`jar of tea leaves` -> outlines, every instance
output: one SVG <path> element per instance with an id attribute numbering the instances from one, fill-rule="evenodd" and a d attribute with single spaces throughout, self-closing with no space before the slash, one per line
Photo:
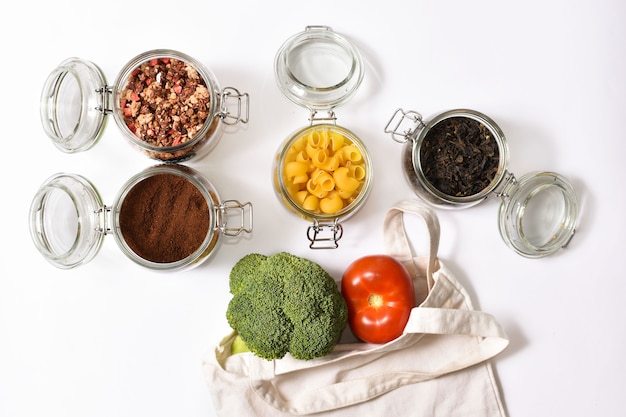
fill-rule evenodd
<path id="1" fill-rule="evenodd" d="M 424 120 L 418 112 L 397 109 L 384 129 L 395 141 L 404 144 L 401 155 L 405 178 L 417 196 L 436 207 L 453 209 L 468 208 L 481 202 L 491 195 L 501 198 L 499 217 L 499 231 L 505 243 L 522 256 L 533 258 L 549 255 L 568 244 L 575 232 L 578 214 L 578 206 L 576 194 L 570 182 L 560 175 L 552 172 L 533 172 L 517 178 L 508 169 L 509 150 L 504 133 L 491 118 L 480 112 L 468 109 L 456 109 L 437 114 L 429 120 Z"/>
<path id="2" fill-rule="evenodd" d="M 147 168 L 129 179 L 123 186 L 111 206 L 104 205 L 99 193 L 92 183 L 81 175 L 62 173 L 53 175 L 44 182 L 33 199 L 30 210 L 30 229 L 33 242 L 42 255 L 54 266 L 64 269 L 74 268 L 92 260 L 100 249 L 106 235 L 112 234 L 121 250 L 129 259 L 146 268 L 158 271 L 175 271 L 191 269 L 202 264 L 215 252 L 222 236 L 231 237 L 252 232 L 252 207 L 250 203 L 243 204 L 236 200 L 222 201 L 211 182 L 194 169 L 175 164 L 164 164 Z"/>

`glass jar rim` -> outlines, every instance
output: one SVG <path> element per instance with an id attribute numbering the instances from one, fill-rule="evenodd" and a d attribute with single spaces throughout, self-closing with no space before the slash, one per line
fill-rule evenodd
<path id="1" fill-rule="evenodd" d="M 307 108 L 313 111 L 321 111 L 330 110 L 350 99 L 356 92 L 362 82 L 364 74 L 363 60 L 359 51 L 350 41 L 335 32 L 329 26 L 307 26 L 304 31 L 294 35 L 284 42 L 275 56 L 275 75 L 277 84 L 283 95 L 296 104 Z"/>

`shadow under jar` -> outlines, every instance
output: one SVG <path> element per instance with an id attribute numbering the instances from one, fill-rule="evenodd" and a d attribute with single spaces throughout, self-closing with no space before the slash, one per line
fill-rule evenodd
<path id="1" fill-rule="evenodd" d="M 300 217 L 313 222 L 306 230 L 311 249 L 336 249 L 343 234 L 343 227 L 340 221 L 348 218 L 359 209 L 368 196 L 372 181 L 372 165 L 368 151 L 362 141 L 351 131 L 337 124 L 334 109 L 345 102 L 355 94 L 363 78 L 363 65 L 359 51 L 346 39 L 325 26 L 310 26 L 286 41 L 279 50 L 275 59 L 275 74 L 277 83 L 283 95 L 296 104 L 310 110 L 309 125 L 295 131 L 284 140 L 276 154 L 273 166 L 273 183 L 276 194 L 285 207 Z"/>
<path id="2" fill-rule="evenodd" d="M 128 62 L 120 72 L 113 86 L 109 86 L 101 69 L 94 63 L 78 58 L 70 58 L 62 62 L 49 76 L 43 88 L 41 99 L 41 120 L 46 133 L 60 150 L 67 153 L 85 151 L 95 145 L 102 135 L 107 117 L 111 114 L 124 136 L 131 145 L 153 159 L 165 162 L 179 162 L 207 154 L 215 147 L 221 137 L 223 124 L 230 125 L 248 122 L 248 95 L 228 86 L 221 90 L 215 77 L 210 70 L 192 57 L 177 51 L 165 49 L 157 49 L 142 53 Z"/>
<path id="3" fill-rule="evenodd" d="M 232 237 L 252 232 L 252 207 L 250 203 L 242 204 L 235 200 L 222 201 L 213 185 L 197 171 L 178 164 L 164 164 L 147 168 L 129 179 L 123 186 L 111 206 L 105 206 L 96 188 L 85 178 L 76 174 L 58 173 L 47 179 L 40 188 L 32 202 L 30 212 L 30 230 L 33 241 L 40 252 L 51 264 L 62 269 L 70 269 L 91 261 L 99 251 L 106 235 L 112 233 L 120 249 L 131 260 L 145 268 L 160 271 L 174 271 L 191 269 L 203 263 L 215 252 L 222 235 Z"/>
<path id="4" fill-rule="evenodd" d="M 507 170 L 509 154 L 506 138 L 499 126 L 485 114 L 469 109 L 455 109 L 438 114 L 428 121 L 424 121 L 419 113 L 397 109 L 384 129 L 395 141 L 404 144 L 401 156 L 405 178 L 418 197 L 435 207 L 447 209 L 467 208 L 480 203 L 490 195 L 494 195 L 501 199 L 498 222 L 501 236 L 507 245 L 520 255 L 531 258 L 547 256 L 566 246 L 574 235 L 578 216 L 578 203 L 574 189 L 567 179 L 553 172 L 532 172 L 517 178 Z"/>

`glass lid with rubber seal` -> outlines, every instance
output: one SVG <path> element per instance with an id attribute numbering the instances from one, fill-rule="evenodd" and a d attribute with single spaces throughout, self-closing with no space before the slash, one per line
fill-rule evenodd
<path id="1" fill-rule="evenodd" d="M 359 51 L 354 45 L 327 26 L 307 26 L 305 30 L 291 37 L 281 46 L 275 58 L 275 70 L 276 80 L 281 91 L 288 99 L 301 106 L 308 108 L 312 111 L 329 111 L 346 101 L 354 95 L 362 81 L 364 72 L 362 59 Z"/>
<path id="2" fill-rule="evenodd" d="M 106 79 L 100 68 L 93 63 L 76 58 L 69 58 L 61 63 L 48 77 L 43 88 L 41 98 L 40 114 L 44 130 L 57 148 L 66 153 L 80 152 L 91 148 L 100 138 L 106 120 L 105 103 L 103 103 L 103 89 L 106 89 Z"/>
<path id="3" fill-rule="evenodd" d="M 58 173 L 47 179 L 35 196 L 32 202 L 30 212 L 30 228 L 31 236 L 36 247 L 50 263 L 62 269 L 70 269 L 88 262 L 96 255 L 100 248 L 104 239 L 106 226 L 102 214 L 105 209 L 100 195 L 94 186 L 84 177 L 74 174 Z"/>
<path id="4" fill-rule="evenodd" d="M 520 255 L 531 258 L 537 258 L 552 254 L 558 250 L 567 246 L 574 235 L 578 216 L 578 204 L 575 192 L 571 184 L 561 175 L 551 172 L 533 172 L 516 179 L 512 174 L 508 175 L 504 189 L 498 194 L 502 199 L 499 215 L 499 228 L 501 236 L 507 245 Z"/>

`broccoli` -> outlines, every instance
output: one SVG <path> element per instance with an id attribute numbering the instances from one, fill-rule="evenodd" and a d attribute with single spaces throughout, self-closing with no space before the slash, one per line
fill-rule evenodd
<path id="1" fill-rule="evenodd" d="M 319 265 L 311 261 L 285 252 L 268 256 L 257 254 L 249 254 L 240 259 L 232 268 L 229 279 L 230 291 L 233 296 L 228 305 L 226 316 L 229 324 L 239 335 L 247 347 L 258 356 L 268 360 L 281 358 L 288 352 L 297 359 L 308 360 L 328 354 L 338 342 L 347 321 L 347 308 L 346 303 L 333 278 Z"/>

